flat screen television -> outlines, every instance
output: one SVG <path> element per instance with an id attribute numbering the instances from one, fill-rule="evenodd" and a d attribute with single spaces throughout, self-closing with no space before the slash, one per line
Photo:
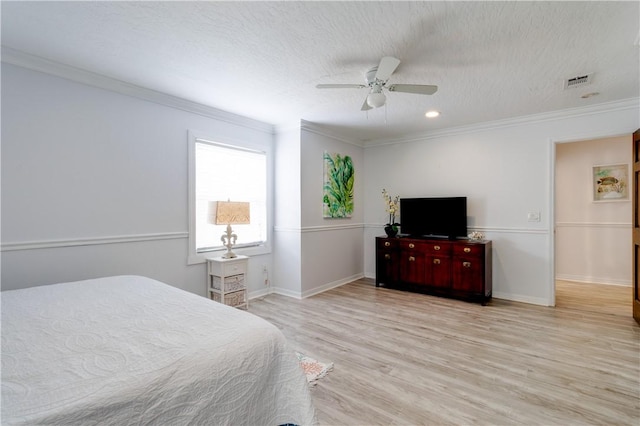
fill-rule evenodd
<path id="1" fill-rule="evenodd" d="M 400 225 L 401 233 L 414 237 L 437 237 L 453 239 L 467 236 L 467 197 L 433 197 L 431 198 L 400 198 Z"/>

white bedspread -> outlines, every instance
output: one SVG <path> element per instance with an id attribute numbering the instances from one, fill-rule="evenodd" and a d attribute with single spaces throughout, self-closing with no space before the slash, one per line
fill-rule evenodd
<path id="1" fill-rule="evenodd" d="M 2 344 L 2 424 L 111 425 L 244 425 L 315 424 L 315 418 L 308 387 L 295 355 L 288 347 L 282 332 L 261 318 L 147 278 L 135 276 L 120 276 L 1 292 Z"/>

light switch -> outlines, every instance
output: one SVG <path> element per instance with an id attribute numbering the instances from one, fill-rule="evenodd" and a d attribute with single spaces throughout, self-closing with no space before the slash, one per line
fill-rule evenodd
<path id="1" fill-rule="evenodd" d="M 528 221 L 531 222 L 540 222 L 540 212 L 529 212 L 527 216 Z"/>

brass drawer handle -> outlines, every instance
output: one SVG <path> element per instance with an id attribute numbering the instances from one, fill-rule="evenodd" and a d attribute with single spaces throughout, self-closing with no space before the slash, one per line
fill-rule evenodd
<path id="1" fill-rule="evenodd" d="M 468 268 L 472 267 L 471 266 L 471 262 L 463 262 L 463 267 Z"/>
<path id="2" fill-rule="evenodd" d="M 388 260 L 391 258 L 390 254 L 385 254 L 384 258 Z"/>
<path id="3" fill-rule="evenodd" d="M 385 244 L 385 247 L 389 247 L 391 245 L 390 242 L 385 242 L 384 246 Z"/>
<path id="4" fill-rule="evenodd" d="M 467 247 L 465 247 L 463 251 L 466 253 L 470 253 L 471 252 L 471 248 Z"/>
<path id="5" fill-rule="evenodd" d="M 439 265 L 441 263 L 440 259 L 435 259 L 434 258 L 433 263 Z"/>
<path id="6" fill-rule="evenodd" d="M 435 247 L 434 245 L 434 250 L 438 251 L 439 250 L 442 248 L 438 245 L 436 245 Z"/>
<path id="7" fill-rule="evenodd" d="M 408 260 L 411 262 L 415 261 L 415 257 L 411 256 L 409 256 Z"/>
<path id="8" fill-rule="evenodd" d="M 415 249 L 415 245 L 412 243 L 410 243 L 409 246 L 409 248 L 413 249 L 414 247 Z"/>

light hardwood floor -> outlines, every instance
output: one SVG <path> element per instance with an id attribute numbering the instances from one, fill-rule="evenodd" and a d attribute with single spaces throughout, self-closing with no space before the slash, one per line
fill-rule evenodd
<path id="1" fill-rule="evenodd" d="M 551 308 L 494 299 L 488 306 L 377 287 L 369 280 L 360 280 L 303 300 L 274 295 L 252 300 L 249 311 L 270 321 L 281 329 L 294 349 L 321 360 L 334 362 L 334 370 L 311 389 L 321 425 L 467 425 L 471 424 L 504 425 L 639 425 L 640 421 L 640 328 L 631 317 L 564 307 Z"/>
<path id="2" fill-rule="evenodd" d="M 556 307 L 561 308 L 572 309 L 593 312 L 597 312 L 628 317 L 632 315 L 632 287 L 584 283 L 560 280 L 556 280 Z"/>

